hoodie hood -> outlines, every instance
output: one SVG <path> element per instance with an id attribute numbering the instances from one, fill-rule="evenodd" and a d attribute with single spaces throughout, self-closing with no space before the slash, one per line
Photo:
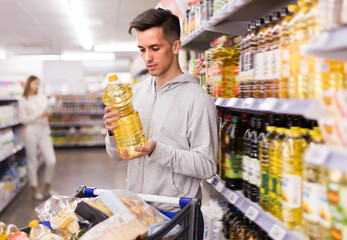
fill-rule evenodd
<path id="1" fill-rule="evenodd" d="M 184 73 L 180 75 L 171 80 L 162 86 L 158 92 L 159 93 L 173 89 L 181 85 L 182 84 L 201 84 L 199 83 L 199 79 L 198 77 L 187 73 Z M 155 86 L 155 77 L 151 76 L 147 77 L 150 79 L 151 85 L 151 90 L 153 90 L 154 92 Z"/>

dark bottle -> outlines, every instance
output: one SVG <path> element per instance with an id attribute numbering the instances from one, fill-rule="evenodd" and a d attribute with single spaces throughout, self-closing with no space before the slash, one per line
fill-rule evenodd
<path id="1" fill-rule="evenodd" d="M 250 197 L 249 192 L 250 187 L 251 175 L 253 171 L 251 167 L 250 157 L 251 147 L 251 139 L 252 131 L 255 130 L 255 126 L 256 120 L 255 118 L 251 118 L 249 123 L 249 127 L 245 132 L 244 136 L 243 137 L 243 143 L 244 149 L 242 161 L 242 170 L 243 184 L 242 189 L 244 196 L 248 198 Z"/>
<path id="2" fill-rule="evenodd" d="M 260 172 L 259 151 L 259 136 L 262 132 L 263 124 L 263 119 L 259 117 L 257 118 L 256 119 L 256 128 L 252 130 L 250 142 L 251 147 L 250 148 L 250 167 L 252 172 L 251 174 L 250 189 L 249 193 L 251 201 L 255 202 L 259 202 L 260 184 Z"/>
<path id="3" fill-rule="evenodd" d="M 227 134 L 229 142 L 227 144 L 227 149 L 225 155 L 225 169 L 226 187 L 232 190 L 242 190 L 242 167 L 243 145 L 243 136 L 245 132 L 243 128 L 240 116 L 232 116 L 232 123 Z"/>
<path id="4" fill-rule="evenodd" d="M 217 163 L 217 175 L 220 176 L 222 175 L 222 171 L 221 158 L 221 132 L 224 121 L 224 113 L 223 111 L 219 111 L 218 116 L 218 131 L 219 145 L 218 150 L 219 148 Z"/>
<path id="5" fill-rule="evenodd" d="M 231 113 L 227 112 L 228 113 L 224 114 L 224 120 L 221 131 L 220 152 L 219 150 L 220 162 L 220 176 L 222 180 L 225 180 L 225 155 L 227 147 L 227 141 L 229 141 L 228 138 L 229 138 L 227 133 L 231 125 L 231 117 L 232 119 Z"/>

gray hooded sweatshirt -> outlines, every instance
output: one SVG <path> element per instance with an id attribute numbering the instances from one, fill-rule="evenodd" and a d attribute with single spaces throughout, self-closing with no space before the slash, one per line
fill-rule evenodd
<path id="1" fill-rule="evenodd" d="M 212 177 L 216 170 L 216 162 L 218 154 L 218 144 L 217 113 L 215 105 L 212 99 L 202 88 L 197 77 L 190 74 L 183 74 L 170 81 L 160 88 L 156 90 L 154 78 L 150 76 L 144 81 L 133 86 L 133 106 L 139 113 L 146 139 L 156 141 L 156 148 L 150 155 L 128 161 L 127 184 L 127 189 L 137 193 L 151 194 L 174 197 L 201 197 L 200 184 L 201 179 L 207 179 Z M 106 149 L 109 156 L 114 159 L 121 160 L 116 153 L 117 146 L 114 137 L 106 135 Z M 166 204 L 153 204 L 157 209 L 168 211 L 176 211 L 180 209 Z"/>

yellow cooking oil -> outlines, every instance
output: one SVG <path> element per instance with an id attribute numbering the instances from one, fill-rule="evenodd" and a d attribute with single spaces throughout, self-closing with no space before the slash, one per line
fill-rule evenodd
<path id="1" fill-rule="evenodd" d="M 303 51 L 306 46 L 307 42 L 307 29 L 306 14 L 310 8 L 310 0 L 301 1 L 301 0 L 297 2 L 299 9 L 291 20 L 289 25 L 290 39 L 290 44 L 289 48 L 290 54 L 290 64 L 289 93 L 289 98 L 293 98 L 302 99 L 307 98 L 308 94 L 307 92 L 308 76 L 308 66 L 307 57 L 303 55 Z"/>
<path id="2" fill-rule="evenodd" d="M 230 98 L 235 97 L 235 89 L 236 85 L 235 72 L 235 66 L 233 62 L 234 49 L 232 47 L 232 40 L 230 41 L 225 42 L 223 48 L 224 48 L 223 52 L 225 53 L 223 58 L 222 65 L 222 70 L 221 91 L 221 97 L 226 98 Z"/>
<path id="3" fill-rule="evenodd" d="M 116 74 L 115 74 L 108 77 L 108 84 L 104 90 L 102 94 L 103 99 L 106 106 L 111 106 L 115 112 L 115 110 L 119 111 L 118 117 L 120 117 L 119 121 L 115 122 L 110 125 L 118 124 L 120 126 L 113 131 L 117 144 L 117 146 L 121 154 L 124 154 L 124 149 L 126 149 L 129 156 L 135 156 L 140 154 L 133 149 L 137 146 L 144 146 L 146 143 L 145 135 L 143 133 L 142 124 L 138 112 L 134 109 L 132 104 L 131 99 L 133 95 L 132 90 L 130 84 L 124 83 L 118 80 Z"/>
<path id="4" fill-rule="evenodd" d="M 267 134 L 266 134 L 265 138 L 262 139 L 259 144 L 259 157 L 261 174 L 260 183 L 260 205 L 264 211 L 270 211 L 271 205 L 270 207 L 269 186 L 269 182 L 270 178 L 269 169 L 270 164 L 269 161 L 269 147 L 271 143 L 275 138 L 277 136 L 276 127 L 274 126 L 267 126 L 266 129 Z"/>
<path id="5" fill-rule="evenodd" d="M 276 128 L 277 135 L 271 142 L 269 146 L 269 190 L 270 212 L 271 214 L 276 217 L 280 220 L 282 220 L 282 193 L 281 189 L 282 173 L 282 146 L 284 141 L 286 137 L 286 131 L 287 129 L 281 126 Z"/>
<path id="6" fill-rule="evenodd" d="M 223 36 L 217 39 L 216 46 L 213 50 L 212 59 L 212 69 L 213 89 L 213 96 L 216 97 L 222 97 L 222 85 L 224 81 L 223 80 L 223 63 L 226 56 L 226 54 L 224 46 L 225 42 L 228 40 L 227 36 Z"/>
<path id="7" fill-rule="evenodd" d="M 290 71 L 289 66 L 290 68 L 289 59 L 290 61 L 289 52 L 290 35 L 289 28 L 289 24 L 292 19 L 293 15 L 297 12 L 299 6 L 295 5 L 289 5 L 288 7 L 281 10 L 281 14 L 282 20 L 280 24 L 280 59 L 281 57 L 280 64 L 280 98 L 287 98 L 288 96 L 288 84 L 290 73 Z"/>
<path id="8" fill-rule="evenodd" d="M 312 163 L 316 159 L 308 159 L 304 162 L 303 181 L 303 209 L 304 227 L 304 231 L 307 239 L 313 240 L 317 240 L 321 239 L 320 230 L 320 209 L 322 203 L 320 198 L 321 188 L 325 186 L 321 184 L 320 180 L 322 173 L 322 168 L 318 165 Z M 321 146 L 324 142 L 321 134 L 317 131 L 311 131 L 312 140 L 308 146 L 308 149 Z"/>
<path id="9" fill-rule="evenodd" d="M 302 205 L 302 187 L 303 165 L 304 153 L 307 147 L 307 143 L 305 139 L 301 136 L 301 132 L 299 127 L 291 127 L 289 131 L 288 136 L 283 146 L 282 156 L 283 158 L 282 184 L 283 222 L 286 227 L 292 230 L 301 230 L 303 226 L 302 225 L 302 214 L 303 210 Z"/>

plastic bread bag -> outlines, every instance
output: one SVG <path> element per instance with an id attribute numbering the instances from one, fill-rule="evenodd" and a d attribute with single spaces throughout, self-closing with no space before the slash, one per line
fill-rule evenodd
<path id="1" fill-rule="evenodd" d="M 110 198 L 117 198 L 121 200 L 121 201 L 128 209 L 132 214 L 136 215 L 143 225 L 149 227 L 149 236 L 157 231 L 166 225 L 170 220 L 170 219 L 161 213 L 155 208 L 150 205 L 134 192 L 118 189 L 113 189 L 111 190 L 104 190 L 108 192 L 107 196 Z M 180 230 L 180 225 L 176 225 L 167 235 L 168 236 L 173 235 Z M 111 201 L 102 197 L 101 200 L 110 203 Z M 111 206 L 109 206 L 106 202 L 104 203 L 111 209 L 115 209 Z M 116 205 L 119 206 L 119 204 Z"/>
<path id="2" fill-rule="evenodd" d="M 40 221 L 49 221 L 53 231 L 67 238 L 78 231 L 81 226 L 87 227 L 91 225 L 91 223 L 81 218 L 75 214 L 75 210 L 79 202 L 83 201 L 87 203 L 91 206 L 99 210 L 109 216 L 114 215 L 110 211 L 101 201 L 99 197 L 95 198 L 79 198 L 63 196 L 53 196 L 48 199 L 37 207 L 36 206 L 35 210 Z"/>
<path id="3" fill-rule="evenodd" d="M 96 240 L 94 239 L 103 240 L 134 240 L 141 239 L 146 237 L 148 231 L 148 227 L 144 226 L 137 217 L 128 210 L 125 210 L 121 212 L 110 217 L 104 221 L 98 224 L 82 235 L 81 240 Z"/>

